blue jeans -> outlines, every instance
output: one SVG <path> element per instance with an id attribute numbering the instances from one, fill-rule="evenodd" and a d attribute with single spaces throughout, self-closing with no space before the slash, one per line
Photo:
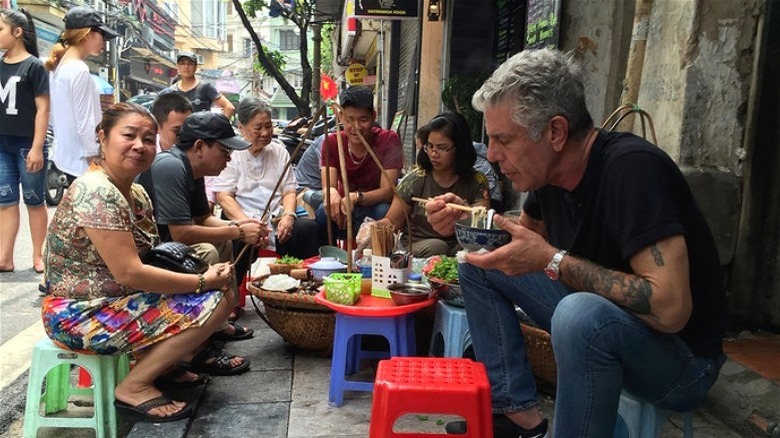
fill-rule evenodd
<path id="1" fill-rule="evenodd" d="M 561 282 L 550 281 L 542 272 L 512 277 L 497 271 L 486 271 L 467 264 L 459 264 L 459 272 L 476 359 L 485 364 L 491 385 L 494 413 L 506 413 L 529 409 L 537 404 L 535 383 L 527 357 L 515 303 L 542 328 L 550 333 L 558 371 L 554 431 L 556 437 L 607 437 L 613 435 L 621 388 L 664 409 L 686 411 L 702 403 L 715 380 L 725 357 L 703 358 L 694 356 L 679 336 L 658 332 L 605 298 L 589 292 L 576 292 Z"/>
<path id="2" fill-rule="evenodd" d="M 48 159 L 48 151 L 44 146 L 44 164 L 41 170 L 33 173 L 27 172 L 25 161 L 30 150 L 32 139 L 26 137 L 7 135 L 0 135 L 0 207 L 9 207 L 18 204 L 20 199 L 19 187 L 21 182 L 22 198 L 27 206 L 33 207 L 42 205 L 45 201 L 46 163 Z"/>
<path id="3" fill-rule="evenodd" d="M 353 234 L 357 234 L 357 232 L 366 217 L 370 217 L 376 220 L 383 219 L 390 207 L 390 203 L 379 203 L 371 206 L 358 206 L 354 207 L 352 212 L 353 224 Z M 327 236 L 327 216 L 324 210 L 324 203 L 317 210 L 315 216 L 315 220 L 320 227 L 322 236 Z M 333 225 L 334 237 L 340 239 L 346 239 L 346 229 L 338 229 L 334 221 Z"/>

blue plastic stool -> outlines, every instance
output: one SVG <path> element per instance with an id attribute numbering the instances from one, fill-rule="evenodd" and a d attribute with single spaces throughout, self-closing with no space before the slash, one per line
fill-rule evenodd
<path id="1" fill-rule="evenodd" d="M 430 356 L 439 356 L 451 358 L 462 358 L 467 348 L 472 345 L 465 309 L 439 301 L 436 307 L 429 353 Z"/>
<path id="2" fill-rule="evenodd" d="M 624 391 L 621 394 L 618 410 L 618 416 L 615 429 L 615 438 L 656 438 L 661 430 L 663 424 L 673 412 L 661 409 L 651 403 L 640 399 Z M 682 415 L 684 424 L 684 438 L 693 438 L 693 429 L 692 414 L 689 412 L 679 413 Z"/>
<path id="3" fill-rule="evenodd" d="M 368 317 L 348 315 L 336 312 L 336 317 L 329 392 L 329 405 L 339 407 L 343 405 L 343 393 L 348 390 L 369 392 L 373 391 L 373 382 L 364 382 L 347 380 L 346 375 L 358 372 L 361 359 L 381 359 L 398 356 L 412 356 L 416 354 L 414 319 L 414 314 L 409 314 L 390 317 Z M 379 335 L 385 337 L 389 343 L 389 352 L 380 351 L 363 350 L 361 346 L 362 335 Z"/>
<path id="4" fill-rule="evenodd" d="M 114 404 L 114 391 L 116 384 L 124 378 L 129 370 L 129 360 L 126 355 L 113 356 L 85 354 L 59 348 L 48 338 L 43 338 L 34 347 L 29 375 L 24 424 L 24 438 L 32 438 L 37 436 L 37 430 L 42 427 L 71 428 L 95 428 L 97 438 L 117 437 L 117 419 Z M 67 400 L 70 395 L 93 395 L 94 416 L 77 418 L 58 416 L 54 417 L 45 415 L 67 409 Z M 70 371 L 73 364 L 86 369 L 90 374 L 93 384 L 92 388 L 76 388 L 70 386 Z M 46 391 L 42 395 L 40 386 L 46 377 Z M 45 405 L 41 414 L 41 401 Z"/>

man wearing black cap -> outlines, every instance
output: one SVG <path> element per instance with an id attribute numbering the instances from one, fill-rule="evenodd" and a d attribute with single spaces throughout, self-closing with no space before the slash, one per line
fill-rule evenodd
<path id="1" fill-rule="evenodd" d="M 239 239 L 250 245 L 266 245 L 268 241 L 268 231 L 264 224 L 257 219 L 245 219 L 237 221 L 224 221 L 212 215 L 207 201 L 203 176 L 217 176 L 226 166 L 233 151 L 246 149 L 251 145 L 236 134 L 225 115 L 204 111 L 194 113 L 186 118 L 179 132 L 177 144 L 169 150 L 159 153 L 150 169 L 139 176 L 138 182 L 143 185 L 152 200 L 161 241 L 177 241 L 189 245 L 209 264 L 232 261 L 232 240 Z M 246 339 L 252 336 L 253 331 L 236 325 L 226 326 L 223 331 L 216 334 L 217 338 L 228 341 Z M 235 283 L 231 288 L 235 295 Z"/>
<path id="2" fill-rule="evenodd" d="M 235 110 L 234 105 L 224 96 L 217 90 L 213 84 L 199 81 L 195 75 L 197 68 L 197 57 L 195 53 L 187 51 L 181 51 L 177 57 L 177 68 L 180 79 L 177 83 L 161 91 L 160 95 L 175 91 L 182 93 L 189 99 L 192 104 L 194 112 L 203 111 L 210 111 L 211 107 L 215 105 L 221 108 L 223 113 L 229 118 L 234 114 Z"/>

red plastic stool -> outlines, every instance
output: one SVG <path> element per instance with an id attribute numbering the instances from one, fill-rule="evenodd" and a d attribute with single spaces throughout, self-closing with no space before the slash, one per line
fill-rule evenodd
<path id="1" fill-rule="evenodd" d="M 429 438 L 430 434 L 421 434 L 417 435 L 393 432 L 393 425 L 401 415 L 413 413 L 433 413 L 458 415 L 467 421 L 467 432 L 463 437 L 490 437 L 493 433 L 490 387 L 484 365 L 469 359 L 446 358 L 395 357 L 379 362 L 374 387 L 372 410 L 369 433 L 370 438 L 425 436 Z"/>

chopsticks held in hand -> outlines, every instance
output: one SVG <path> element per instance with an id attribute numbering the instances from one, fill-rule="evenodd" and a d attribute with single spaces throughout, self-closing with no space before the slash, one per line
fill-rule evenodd
<path id="1" fill-rule="evenodd" d="M 470 213 L 474 211 L 473 207 L 458 204 L 450 203 L 446 203 L 446 206 L 454 209 Z M 415 202 L 418 202 L 424 205 L 433 200 L 433 199 L 429 198 L 427 199 L 423 198 L 413 197 L 410 199 Z"/>

